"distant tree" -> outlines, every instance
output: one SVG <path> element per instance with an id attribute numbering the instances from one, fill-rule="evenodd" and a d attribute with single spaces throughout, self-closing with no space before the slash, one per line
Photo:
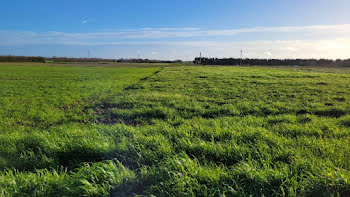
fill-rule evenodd
<path id="1" fill-rule="evenodd" d="M 322 59 L 316 60 L 318 59 L 251 59 L 247 58 L 242 60 L 243 65 L 257 65 L 278 66 L 286 66 L 290 65 L 295 66 L 293 65 L 304 66 L 350 66 L 350 59 L 344 60 L 337 59 L 339 60 Z M 216 58 L 203 58 L 196 57 L 193 62 L 194 64 L 211 65 L 239 65 L 240 63 L 240 59 L 238 58 L 224 58 L 220 59 Z"/>

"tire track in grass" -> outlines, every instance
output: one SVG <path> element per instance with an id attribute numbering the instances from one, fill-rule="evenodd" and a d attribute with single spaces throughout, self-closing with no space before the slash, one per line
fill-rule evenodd
<path id="1" fill-rule="evenodd" d="M 142 81 L 142 83 L 146 81 L 159 73 L 164 70 L 164 67 L 161 67 L 161 68 L 150 75 L 145 77 L 141 79 L 140 80 L 140 81 L 123 89 L 124 90 L 136 89 L 134 88 L 141 83 Z"/>
<path id="2" fill-rule="evenodd" d="M 120 188 L 117 187 L 110 192 L 110 196 L 112 197 L 121 195 L 120 190 L 122 188 L 124 189 L 128 191 L 122 191 L 125 192 L 125 196 L 133 195 L 138 194 L 144 194 L 144 188 L 138 184 L 136 184 L 136 186 L 129 187 L 131 186 L 127 184 L 128 181 L 118 186 L 122 187 Z M 150 79 L 154 77 L 165 69 L 163 67 L 161 68 L 150 75 L 143 78 L 138 81 L 138 82 L 131 85 L 125 88 L 124 88 L 122 93 L 126 93 L 124 91 L 132 90 L 133 89 L 137 89 L 137 85 L 138 86 L 146 82 Z M 109 113 L 107 112 L 114 108 L 123 109 L 132 109 L 132 107 L 128 107 L 126 106 L 120 105 L 120 103 L 115 103 L 115 105 L 110 105 L 106 108 L 102 109 L 105 110 L 100 112 L 105 113 Z M 107 125 L 116 124 L 119 122 L 109 121 L 107 122 L 100 122 L 100 124 Z M 122 121 L 119 123 L 121 123 L 133 126 L 138 126 L 131 122 L 133 121 L 129 122 Z M 129 166 L 125 165 L 126 169 L 127 168 Z M 100 116 L 102 115 L 103 117 L 103 114 L 99 114 Z"/>
<path id="3" fill-rule="evenodd" d="M 127 110 L 133 108 L 133 106 L 125 104 L 126 103 L 121 103 L 117 100 L 116 99 L 115 101 L 116 97 L 111 97 L 102 101 L 101 103 L 95 104 L 93 108 L 94 112 L 95 122 L 96 124 L 109 125 L 120 123 L 124 123 L 124 124 L 133 126 L 137 126 L 135 120 L 123 120 L 118 117 L 115 117 L 112 112 L 113 109 Z M 145 77 L 140 79 L 138 82 L 133 84 L 126 87 L 122 90 L 121 95 L 125 94 L 124 90 L 125 91 L 126 91 L 139 88 L 137 87 L 144 83 L 148 80 L 155 76 L 159 73 L 164 70 L 164 67 L 161 67 L 161 68 L 149 75 Z"/>

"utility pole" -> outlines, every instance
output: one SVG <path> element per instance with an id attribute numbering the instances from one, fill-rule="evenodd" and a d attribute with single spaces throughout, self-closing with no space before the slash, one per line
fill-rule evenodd
<path id="1" fill-rule="evenodd" d="M 240 64 L 241 66 L 243 62 L 242 58 L 243 54 L 242 56 L 243 52 L 241 49 L 240 56 Z"/>
<path id="2" fill-rule="evenodd" d="M 202 55 L 200 51 L 200 65 L 202 62 Z"/>

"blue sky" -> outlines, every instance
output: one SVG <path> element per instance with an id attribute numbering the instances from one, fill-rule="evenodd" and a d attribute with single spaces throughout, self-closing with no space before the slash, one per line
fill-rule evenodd
<path id="1" fill-rule="evenodd" d="M 160 59 L 192 59 L 201 52 L 207 57 L 238 57 L 240 49 L 243 49 L 245 57 L 276 58 L 350 58 L 350 0 L 193 0 L 128 0 L 120 1 L 100 0 L 53 0 L 49 1 L 39 0 L 32 1 L 20 0 L 2 0 L 0 16 L 0 54 L 81 57 L 86 57 L 89 49 L 91 56 L 106 58 L 129 58 L 136 57 Z"/>

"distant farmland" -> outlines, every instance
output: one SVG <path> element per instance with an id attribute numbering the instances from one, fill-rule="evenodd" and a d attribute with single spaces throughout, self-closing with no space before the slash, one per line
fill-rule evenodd
<path id="1" fill-rule="evenodd" d="M 102 65 L 47 65 L 32 63 L 24 66 L 2 63 L 0 69 L 0 196 L 116 196 L 151 195 L 162 196 L 350 196 L 350 73 L 329 69 L 294 67 L 273 68 L 265 67 L 246 67 L 163 65 L 132 64 L 128 67 Z"/>

